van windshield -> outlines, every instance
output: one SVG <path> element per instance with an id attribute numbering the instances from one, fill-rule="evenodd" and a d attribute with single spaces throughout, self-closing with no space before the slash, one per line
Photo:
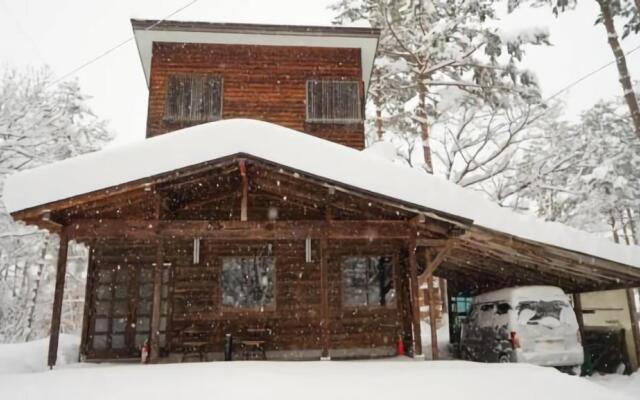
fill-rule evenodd
<path id="1" fill-rule="evenodd" d="M 522 324 L 538 324 L 538 322 L 548 319 L 552 319 L 560 321 L 563 309 L 568 307 L 567 303 L 560 300 L 546 301 L 541 300 L 539 301 L 524 301 L 519 303 L 517 307 L 518 315 L 518 321 Z"/>

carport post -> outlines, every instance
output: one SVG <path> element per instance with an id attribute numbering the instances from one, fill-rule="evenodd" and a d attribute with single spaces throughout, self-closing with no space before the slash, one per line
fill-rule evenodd
<path id="1" fill-rule="evenodd" d="M 635 295 L 635 289 L 627 289 L 626 291 L 630 316 L 630 320 L 632 328 L 632 333 L 634 344 L 636 356 L 637 364 L 640 365 L 640 312 L 636 306 Z"/>
<path id="2" fill-rule="evenodd" d="M 59 237 L 59 246 L 57 263 L 55 287 L 53 303 L 48 354 L 48 365 L 50 369 L 56 364 L 62 311 L 63 296 L 65 281 L 68 247 L 68 233 L 65 226 L 60 230 Z"/>
<path id="3" fill-rule="evenodd" d="M 579 328 L 580 335 L 582 340 L 584 340 L 584 322 L 582 306 L 581 298 L 581 294 L 579 293 L 575 293 L 573 294 L 574 304 L 574 309 L 576 316 Z"/>
<path id="4" fill-rule="evenodd" d="M 417 261 L 416 231 L 414 227 L 411 232 L 410 238 L 408 243 L 409 263 L 410 293 L 412 317 L 412 336 L 413 354 L 414 358 L 419 358 L 423 357 L 423 352 L 421 340 L 420 313 L 419 309 L 420 305 L 418 292 Z"/>
<path id="5" fill-rule="evenodd" d="M 429 317 L 431 336 L 431 342 L 432 360 L 438 360 L 439 358 L 438 346 L 437 331 L 437 318 L 436 314 L 434 297 L 433 282 L 433 275 L 428 275 L 426 278 L 428 287 L 429 303 Z M 427 261 L 429 258 L 427 255 Z M 442 301 L 446 301 L 443 298 Z"/>

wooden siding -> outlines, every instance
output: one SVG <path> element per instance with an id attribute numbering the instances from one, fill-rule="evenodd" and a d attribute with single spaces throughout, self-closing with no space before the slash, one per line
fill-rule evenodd
<path id="1" fill-rule="evenodd" d="M 162 354 L 185 352 L 184 341 L 206 341 L 206 353 L 222 353 L 225 333 L 232 333 L 236 343 L 247 335 L 247 329 L 262 328 L 271 330 L 267 346 L 268 355 L 280 351 L 289 352 L 311 350 L 318 354 L 322 347 L 319 241 L 312 241 L 312 263 L 305 263 L 305 251 L 304 240 L 267 242 L 246 240 L 239 241 L 201 240 L 199 265 L 193 265 L 192 240 L 178 239 L 164 242 L 165 263 L 171 263 L 170 304 L 171 316 L 168 321 L 167 346 L 162 349 Z M 348 349 L 365 349 L 375 355 L 377 349 L 394 350 L 397 338 L 402 334 L 402 299 L 397 300 L 393 307 L 381 308 L 351 308 L 342 306 L 341 279 L 341 258 L 347 255 L 392 255 L 394 260 L 394 282 L 397 294 L 402 291 L 402 267 L 399 263 L 403 242 L 398 240 L 359 241 L 355 240 L 344 241 L 330 240 L 328 244 L 328 270 L 330 352 L 339 350 L 341 356 L 349 356 Z M 249 248 L 268 244 L 272 244 L 272 255 L 276 261 L 275 283 L 276 303 L 275 310 L 261 312 L 223 309 L 221 303 L 221 257 L 247 254 Z M 130 242 L 128 249 L 123 248 L 124 242 L 101 241 L 93 244 L 95 250 L 92 260 L 97 265 L 114 265 L 122 262 L 128 265 L 151 264 L 153 252 L 149 242 Z M 108 358 L 126 355 L 121 353 L 89 352 L 90 357 Z M 289 357 L 300 358 L 306 357 L 301 353 Z M 236 357 L 239 350 L 236 345 Z"/>
<path id="2" fill-rule="evenodd" d="M 147 138 L 195 124 L 171 121 L 165 118 L 165 101 L 169 77 L 178 74 L 191 74 L 219 76 L 224 80 L 222 114 L 222 119 L 237 118 L 250 118 L 271 122 L 359 149 L 364 148 L 364 128 L 362 123 L 341 123 L 335 124 L 306 122 L 306 82 L 310 79 L 354 80 L 360 82 L 361 103 L 364 104 L 361 76 L 361 58 L 359 49 L 204 44 L 154 43 L 151 71 L 147 131 Z"/>

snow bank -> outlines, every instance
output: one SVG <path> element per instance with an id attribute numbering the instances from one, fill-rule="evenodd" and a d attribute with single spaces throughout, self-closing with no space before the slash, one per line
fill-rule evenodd
<path id="1" fill-rule="evenodd" d="M 157 400 L 169 400 L 195 398 L 234 399 L 303 399 L 307 400 L 346 399 L 386 400 L 398 398 L 411 398 L 424 394 L 427 389 L 429 397 L 483 400 L 574 400 L 628 400 L 637 398 L 640 391 L 640 374 L 629 377 L 617 375 L 586 379 L 565 375 L 553 369 L 522 364 L 486 364 L 457 361 L 421 362 L 404 357 L 377 361 L 249 362 L 224 362 L 154 365 L 126 364 L 79 364 L 58 366 L 52 371 L 46 370 L 47 339 L 27 343 L 0 345 L 0 399 L 86 400 L 147 398 Z M 60 361 L 73 361 L 77 355 L 78 338 L 62 334 Z"/>
<path id="2" fill-rule="evenodd" d="M 618 245 L 606 239 L 557 223 L 547 222 L 502 208 L 476 193 L 439 178 L 338 144 L 267 122 L 243 119 L 232 119 L 203 124 L 158 136 L 125 146 L 106 149 L 11 175 L 5 180 L 4 201 L 8 210 L 13 212 L 64 199 L 239 153 L 247 154 L 274 162 L 288 167 L 415 205 L 473 220 L 476 225 L 517 237 L 551 245 L 585 254 L 584 262 L 589 264 L 591 255 L 640 268 L 640 247 Z"/>
<path id="3" fill-rule="evenodd" d="M 595 375 L 586 379 L 621 393 L 626 394 L 635 399 L 640 398 L 640 372 L 637 372 L 630 376 L 622 375 Z"/>
<path id="4" fill-rule="evenodd" d="M 386 400 L 393 399 L 405 399 L 426 395 L 436 398 L 487 400 L 554 400 L 629 400 L 633 398 L 580 378 L 568 376 L 553 369 L 521 364 L 482 364 L 457 361 L 417 362 L 405 360 L 335 362 L 224 362 L 160 365 L 113 365 L 105 366 L 84 364 L 79 368 L 59 368 L 49 372 L 6 375 L 0 374 L 0 398 L 16 400 L 24 399 L 71 400 L 129 399 L 138 398 L 165 400 L 196 398 L 235 399 L 303 399 L 307 400 L 346 399 Z"/>
<path id="5" fill-rule="evenodd" d="M 0 374 L 33 372 L 44 371 L 48 369 L 47 362 L 47 358 L 49 342 L 49 338 L 24 343 L 0 344 Z M 59 338 L 58 358 L 57 362 L 59 366 L 77 362 L 80 338 L 72 335 L 61 334 Z M 0 398 L 8 398 L 1 395 Z"/>

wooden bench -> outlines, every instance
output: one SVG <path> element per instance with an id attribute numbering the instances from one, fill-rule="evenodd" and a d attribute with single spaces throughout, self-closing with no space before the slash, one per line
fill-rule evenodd
<path id="1" fill-rule="evenodd" d="M 271 329 L 263 328 L 248 328 L 246 331 L 248 336 L 240 341 L 242 353 L 242 358 L 245 360 L 257 359 L 266 360 L 266 346 L 268 339 L 271 334 Z"/>

